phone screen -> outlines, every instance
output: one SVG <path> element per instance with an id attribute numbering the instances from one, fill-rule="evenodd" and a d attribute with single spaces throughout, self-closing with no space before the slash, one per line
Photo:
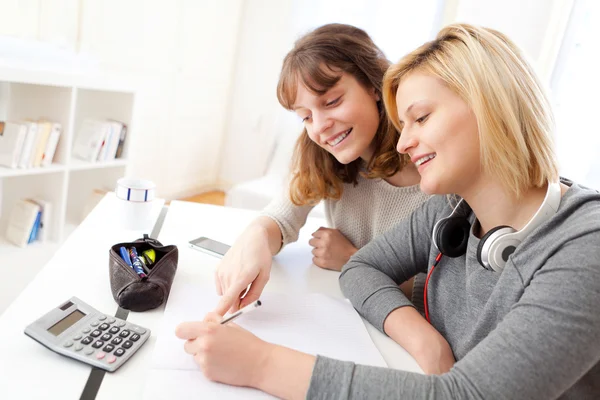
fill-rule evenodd
<path id="1" fill-rule="evenodd" d="M 193 246 L 213 252 L 218 254 L 223 255 L 229 250 L 230 246 L 212 239 L 204 237 L 201 237 L 188 242 Z"/>

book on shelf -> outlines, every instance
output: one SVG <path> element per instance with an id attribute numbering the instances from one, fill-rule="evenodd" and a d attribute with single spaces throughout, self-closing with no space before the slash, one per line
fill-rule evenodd
<path id="1" fill-rule="evenodd" d="M 78 158 L 90 162 L 96 162 L 106 135 L 104 122 L 91 119 L 85 119 L 80 128 L 75 142 L 73 148 L 73 155 Z"/>
<path id="2" fill-rule="evenodd" d="M 41 209 L 39 205 L 27 199 L 22 199 L 17 202 L 13 208 L 10 215 L 6 232 L 6 239 L 10 242 L 20 247 L 25 247 L 30 241 L 34 229 L 39 217 L 38 214 L 41 213 Z"/>
<path id="3" fill-rule="evenodd" d="M 121 126 L 121 130 L 118 145 L 116 151 L 115 158 L 122 158 L 123 154 L 125 141 L 127 136 L 127 133 L 128 129 L 126 124 L 122 123 Z"/>
<path id="4" fill-rule="evenodd" d="M 20 168 L 43 167 L 47 166 L 51 164 L 59 141 L 61 130 L 61 124 L 50 121 L 41 120 L 37 122 L 33 121 L 4 122 L 0 122 L 0 165 L 11 168 Z"/>
<path id="5" fill-rule="evenodd" d="M 0 122 L 0 165 L 12 168 L 17 168 L 27 133 L 27 127 L 21 124 L 7 121 L 8 122 Z"/>
<path id="6" fill-rule="evenodd" d="M 38 129 L 37 140 L 33 149 L 31 165 L 33 167 L 40 167 L 44 152 L 46 148 L 52 128 L 51 122 L 47 121 L 37 121 Z"/>
<path id="7" fill-rule="evenodd" d="M 122 149 L 126 134 L 126 126 L 121 122 L 113 120 L 103 120 L 85 119 L 79 130 L 73 149 L 73 153 L 74 157 L 90 162 L 105 161 L 112 160 L 122 153 Z"/>
<path id="8" fill-rule="evenodd" d="M 51 202 L 38 198 L 32 199 L 22 199 L 17 201 L 10 214 L 6 234 L 6 239 L 10 242 L 20 247 L 25 247 L 34 241 L 45 242 L 49 239 L 49 232 L 51 224 L 52 208 Z"/>
<path id="9" fill-rule="evenodd" d="M 52 125 L 50 133 L 47 144 L 43 153 L 41 162 L 41 166 L 44 167 L 51 165 L 54 158 L 59 141 L 62 129 L 61 124 L 56 122 L 51 122 Z"/>
<path id="10" fill-rule="evenodd" d="M 49 201 L 38 198 L 28 199 L 40 207 L 40 219 L 36 233 L 35 239 L 41 242 L 45 242 L 49 240 L 49 232 L 51 224 L 52 210 L 52 206 Z"/>
<path id="11" fill-rule="evenodd" d="M 35 144 L 37 143 L 38 133 L 38 127 L 36 123 L 30 121 L 26 121 L 22 123 L 27 127 L 27 132 L 25 140 L 19 161 L 18 166 L 20 168 L 29 168 L 33 166 L 32 159 L 34 151 Z"/>

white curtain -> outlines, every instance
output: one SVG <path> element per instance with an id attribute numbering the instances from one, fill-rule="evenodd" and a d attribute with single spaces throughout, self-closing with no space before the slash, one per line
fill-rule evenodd
<path id="1" fill-rule="evenodd" d="M 599 44 L 600 40 L 600 2 L 593 0 L 576 0 L 572 12 L 555 67 L 551 82 L 552 93 L 551 98 L 555 112 L 556 124 L 555 142 L 559 159 L 561 175 L 595 189 L 600 189 L 600 125 L 596 119 L 600 114 L 600 74 L 597 69 L 600 62 Z"/>

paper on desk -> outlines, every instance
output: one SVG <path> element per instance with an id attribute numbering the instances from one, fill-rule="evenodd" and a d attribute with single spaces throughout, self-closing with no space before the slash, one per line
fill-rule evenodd
<path id="1" fill-rule="evenodd" d="M 261 297 L 262 305 L 259 309 L 238 318 L 235 323 L 247 329 L 265 341 L 278 344 L 311 354 L 316 354 L 366 365 L 386 367 L 385 362 L 372 341 L 361 319 L 349 302 L 320 294 L 289 295 L 276 293 L 264 293 Z M 202 392 L 202 398 L 226 398 L 228 392 L 233 398 L 242 395 L 245 399 L 256 395 L 261 397 L 265 395 L 255 390 L 244 388 L 233 388 L 208 381 L 202 374 L 192 357 L 183 351 L 183 341 L 174 336 L 175 326 L 184 321 L 201 320 L 207 312 L 212 311 L 219 300 L 216 295 L 193 285 L 182 285 L 171 295 L 165 310 L 162 327 L 158 331 L 158 336 L 153 356 L 153 363 L 145 393 L 145 399 L 160 399 L 160 393 L 169 394 L 171 398 L 186 398 Z"/>

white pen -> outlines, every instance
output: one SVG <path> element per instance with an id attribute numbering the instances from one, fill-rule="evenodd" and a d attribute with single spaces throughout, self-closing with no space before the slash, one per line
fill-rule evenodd
<path id="1" fill-rule="evenodd" d="M 256 300 L 243 308 L 235 312 L 228 317 L 223 319 L 220 323 L 223 324 L 230 322 L 238 317 L 255 309 L 262 305 L 261 301 L 260 300 Z"/>

